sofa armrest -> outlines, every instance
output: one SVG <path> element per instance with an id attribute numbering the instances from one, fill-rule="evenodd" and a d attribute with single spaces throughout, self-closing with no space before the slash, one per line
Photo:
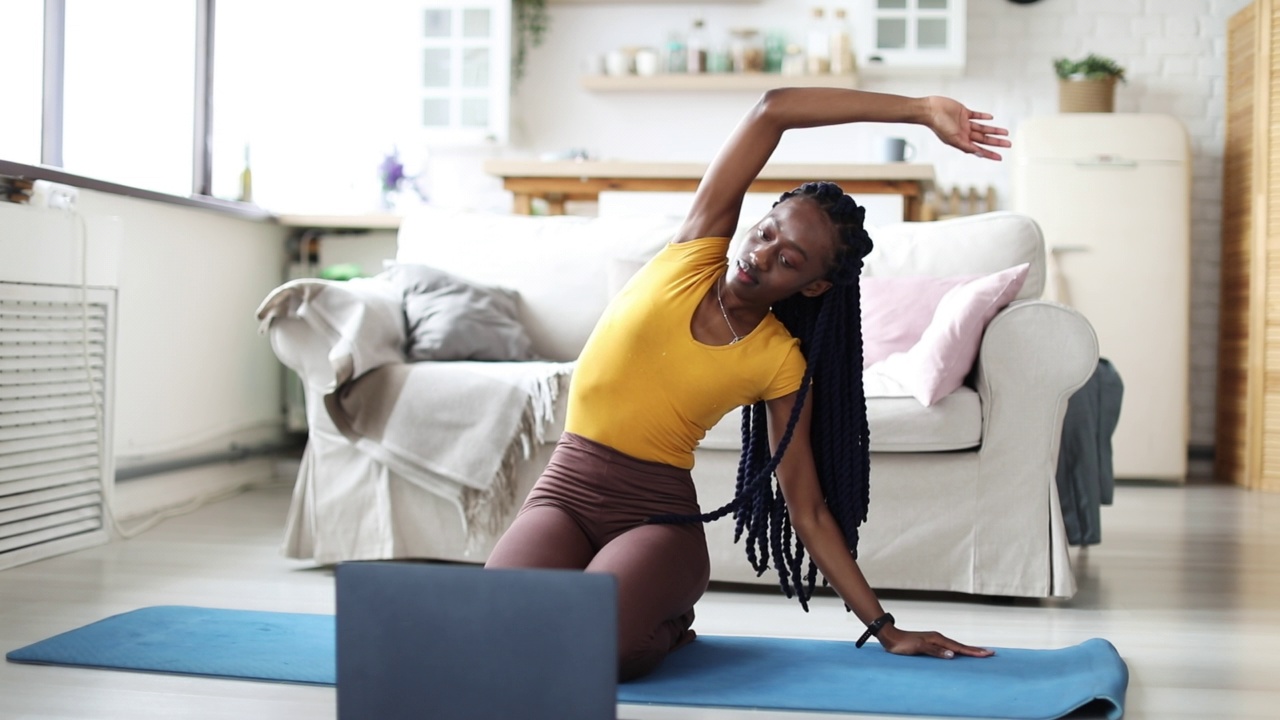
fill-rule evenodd
<path id="1" fill-rule="evenodd" d="M 983 406 L 983 437 L 985 445 L 993 430 L 1015 429 L 1044 438 L 1055 436 L 1060 430 L 1067 399 L 1086 382 L 1095 370 L 1098 358 L 1098 341 L 1092 326 L 1077 310 L 1052 302 L 1031 300 L 1012 303 L 994 317 L 985 330 L 977 360 L 977 387 Z M 1036 419 L 1037 427 L 1027 427 L 1030 418 Z"/>
<path id="2" fill-rule="evenodd" d="M 984 578 L 1020 578 L 1027 572 L 1020 555 L 1003 550 L 1011 545 L 1023 548 L 1031 556 L 1048 558 L 1045 593 L 1069 598 L 1075 591 L 1056 485 L 1057 462 L 1068 399 L 1091 378 L 1098 361 L 1098 341 L 1092 327 L 1080 312 L 1056 303 L 1035 300 L 1013 303 L 992 319 L 984 335 L 977 363 L 977 385 L 983 414 L 982 443 L 979 452 L 980 473 L 974 501 L 982 511 L 982 521 L 973 527 L 974 541 L 972 562 Z M 1027 512 L 1042 507 L 1044 512 Z"/>
<path id="3" fill-rule="evenodd" d="M 289 282 L 273 291 L 261 304 L 257 313 L 262 332 L 268 334 L 273 350 L 282 363 L 299 374 L 308 388 L 327 395 L 344 384 L 382 365 L 403 362 L 406 335 L 402 296 L 388 284 L 376 279 L 359 279 L 343 282 L 304 279 Z"/>

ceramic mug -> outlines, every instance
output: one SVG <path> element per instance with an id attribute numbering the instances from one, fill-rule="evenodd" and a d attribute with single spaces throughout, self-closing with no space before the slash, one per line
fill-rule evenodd
<path id="1" fill-rule="evenodd" d="M 585 57 L 583 63 L 583 72 L 588 75 L 604 75 L 606 70 L 605 65 L 605 56 L 601 54 L 590 54 Z"/>
<path id="2" fill-rule="evenodd" d="M 905 139 L 896 137 L 889 137 L 884 139 L 882 147 L 882 161 L 887 163 L 906 162 L 912 160 L 915 156 L 915 147 Z"/>
<path id="3" fill-rule="evenodd" d="M 621 50 L 615 50 L 608 53 L 605 58 L 605 65 L 608 76 L 622 76 L 631 74 L 633 70 L 632 63 L 633 59 L 631 55 Z"/>
<path id="4" fill-rule="evenodd" d="M 635 69 L 637 74 L 643 76 L 652 76 L 657 74 L 659 58 L 655 50 L 647 48 L 639 49 L 635 54 Z"/>

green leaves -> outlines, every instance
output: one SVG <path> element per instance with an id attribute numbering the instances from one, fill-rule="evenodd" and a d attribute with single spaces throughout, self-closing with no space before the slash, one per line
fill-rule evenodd
<path id="1" fill-rule="evenodd" d="M 513 34 L 514 46 L 512 57 L 512 87 L 524 76 L 528 50 L 540 45 L 549 26 L 549 19 L 546 7 L 546 0 L 513 0 L 514 22 Z"/>
<path id="2" fill-rule="evenodd" d="M 1072 61 L 1065 58 L 1059 58 L 1054 61 L 1054 68 L 1058 77 L 1062 79 L 1096 79 L 1108 77 L 1113 77 L 1123 82 L 1125 70 L 1112 59 L 1091 53 L 1082 60 Z"/>

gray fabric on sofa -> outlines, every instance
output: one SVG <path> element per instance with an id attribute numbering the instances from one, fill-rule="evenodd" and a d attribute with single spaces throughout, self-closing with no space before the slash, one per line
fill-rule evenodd
<path id="1" fill-rule="evenodd" d="M 445 360 L 521 361 L 534 359 L 531 339 L 520 322 L 518 293 L 507 289 L 470 282 L 442 270 L 421 264 L 395 264 L 376 277 L 390 284 L 403 298 L 406 329 L 405 355 L 408 361 Z"/>

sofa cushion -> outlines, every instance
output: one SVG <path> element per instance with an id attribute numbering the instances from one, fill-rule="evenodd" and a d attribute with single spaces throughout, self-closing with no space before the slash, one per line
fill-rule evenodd
<path id="1" fill-rule="evenodd" d="M 472 281 L 512 289 L 520 295 L 521 322 L 531 337 L 535 355 L 562 362 L 576 359 L 609 299 L 609 262 L 616 258 L 648 260 L 673 237 L 680 221 L 667 218 L 592 218 L 568 216 L 538 217 L 456 210 L 425 206 L 404 217 L 398 235 L 397 262 L 426 264 Z"/>
<path id="2" fill-rule="evenodd" d="M 982 417 L 979 396 L 971 387 L 962 387 L 927 408 L 911 397 L 867 397 L 871 452 L 933 452 L 969 449 L 981 445 Z M 740 411 L 733 411 L 710 430 L 700 445 L 700 449 L 739 451 L 741 447 Z"/>
<path id="3" fill-rule="evenodd" d="M 1026 263 L 1030 265 L 1026 280 L 1014 300 L 1037 299 L 1043 294 L 1045 279 L 1045 253 L 1043 236 L 1037 224 L 1029 216 L 1008 212 L 993 212 L 935 222 L 908 222 L 869 228 L 875 247 L 865 260 L 863 274 L 869 276 L 929 275 L 938 277 L 964 275 L 976 276 L 985 275 Z"/>

